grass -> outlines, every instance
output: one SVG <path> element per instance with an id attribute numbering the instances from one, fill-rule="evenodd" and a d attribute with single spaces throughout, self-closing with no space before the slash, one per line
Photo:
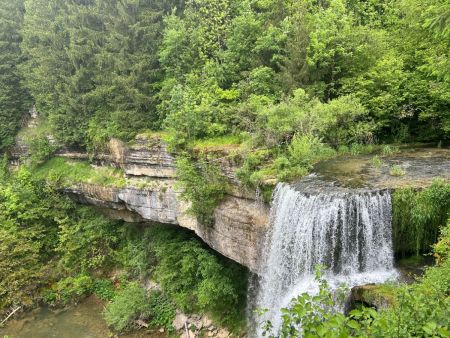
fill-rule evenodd
<path id="1" fill-rule="evenodd" d="M 33 138 L 39 135 L 47 135 L 51 134 L 51 127 L 50 123 L 47 119 L 39 118 L 38 118 L 36 122 L 36 126 L 29 128 L 23 128 L 17 133 L 18 138 L 22 139 L 26 139 Z"/>
<path id="2" fill-rule="evenodd" d="M 189 143 L 188 147 L 197 150 L 211 150 L 222 149 L 235 148 L 241 144 L 243 140 L 240 136 L 232 135 L 224 135 L 226 136 L 213 137 L 215 138 L 200 139 L 193 141 Z"/>
<path id="3" fill-rule="evenodd" d="M 392 176 L 403 176 L 407 173 L 406 172 L 400 165 L 393 165 L 390 169 L 389 175 L 390 174 Z"/>
<path id="4" fill-rule="evenodd" d="M 168 136 L 168 133 L 163 131 L 158 131 L 144 130 L 138 134 L 131 140 L 127 142 L 128 146 L 133 146 L 137 144 L 137 139 L 144 139 L 148 140 L 150 146 L 155 142 L 159 140 L 161 140 L 165 141 Z"/>
<path id="5" fill-rule="evenodd" d="M 392 145 L 384 145 L 382 148 L 382 154 L 385 156 L 390 156 L 399 152 L 400 152 L 400 150 L 398 146 Z"/>
<path id="6" fill-rule="evenodd" d="M 38 178 L 55 180 L 56 181 L 63 186 L 67 186 L 79 183 L 97 184 L 105 186 L 124 187 L 126 182 L 123 171 L 117 168 L 103 166 L 94 168 L 88 162 L 74 161 L 61 157 L 54 157 L 38 167 L 37 167 L 34 173 Z"/>
<path id="7" fill-rule="evenodd" d="M 391 283 L 383 283 L 385 284 L 369 285 L 365 287 L 363 295 L 364 299 L 370 303 L 377 303 L 378 305 L 383 304 L 389 306 L 395 303 L 396 299 L 396 292 L 398 289 L 398 285 Z"/>
<path id="8" fill-rule="evenodd" d="M 371 162 L 374 167 L 378 169 L 379 169 L 383 166 L 383 162 L 381 158 L 377 155 L 376 155 L 372 158 Z"/>

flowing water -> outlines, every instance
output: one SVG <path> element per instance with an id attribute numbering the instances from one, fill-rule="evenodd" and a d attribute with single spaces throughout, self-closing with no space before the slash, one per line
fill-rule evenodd
<path id="1" fill-rule="evenodd" d="M 115 337 L 106 326 L 101 314 L 103 310 L 103 303 L 94 297 L 90 297 L 85 300 L 76 306 L 63 311 L 53 311 L 45 307 L 39 308 L 19 319 L 14 319 L 9 321 L 5 328 L 0 328 L 0 337 L 7 336 L 10 338 L 102 338 Z M 146 332 L 140 329 L 140 331 L 119 336 L 122 338 L 142 338 L 146 337 L 153 338 L 164 338 L 168 336 L 163 333 L 157 332 Z"/>
<path id="2" fill-rule="evenodd" d="M 256 307 L 269 310 L 261 320 L 271 320 L 275 331 L 280 325 L 280 309 L 288 306 L 291 299 L 304 292 L 314 293 L 319 288 L 314 280 L 315 267 L 319 264 L 328 267 L 324 275 L 332 288 L 344 283 L 349 287 L 362 284 L 383 282 L 397 276 L 393 263 L 392 237 L 391 232 L 391 198 L 388 190 L 367 190 L 361 189 L 353 190 L 338 188 L 309 190 L 301 187 L 296 188 L 286 184 L 279 184 L 275 189 L 270 222 L 272 226 L 267 238 L 260 275 L 260 282 L 256 300 Z M 256 332 L 260 336 L 262 332 Z"/>

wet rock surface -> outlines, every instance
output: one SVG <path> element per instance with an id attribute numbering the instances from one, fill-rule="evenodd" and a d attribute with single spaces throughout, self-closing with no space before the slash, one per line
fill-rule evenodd
<path id="1" fill-rule="evenodd" d="M 325 182 L 335 186 L 351 188 L 386 188 L 393 189 L 401 187 L 410 186 L 417 188 L 428 186 L 435 178 L 440 177 L 447 180 L 450 180 L 450 149 L 444 149 L 423 147 L 421 148 L 408 148 L 399 151 L 401 152 L 388 156 L 378 156 L 381 162 L 377 165 L 372 162 L 375 155 L 345 156 L 334 159 L 321 163 L 315 167 L 314 172 L 317 178 Z M 404 172 L 399 175 L 395 175 L 392 171 L 393 166 L 397 167 Z"/>

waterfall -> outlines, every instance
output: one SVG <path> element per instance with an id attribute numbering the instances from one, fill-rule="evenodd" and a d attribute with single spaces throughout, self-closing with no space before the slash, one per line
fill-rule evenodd
<path id="1" fill-rule="evenodd" d="M 363 284 L 383 282 L 397 276 L 393 264 L 393 256 L 391 226 L 391 194 L 385 190 L 367 190 L 329 189 L 325 192 L 321 191 L 299 191 L 288 184 L 279 184 L 275 189 L 270 220 L 272 227 L 267 237 L 260 274 L 260 283 L 256 301 L 256 308 L 269 310 L 259 321 L 271 320 L 275 330 L 281 325 L 280 309 L 287 306 L 292 298 L 304 292 L 314 293 L 319 288 L 314 280 L 314 271 L 317 264 L 326 265 L 325 277 L 332 288 L 344 283 L 350 287 Z"/>

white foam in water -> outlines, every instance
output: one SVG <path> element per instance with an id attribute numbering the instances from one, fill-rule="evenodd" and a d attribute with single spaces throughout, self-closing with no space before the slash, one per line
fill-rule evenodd
<path id="1" fill-rule="evenodd" d="M 256 299 L 256 308 L 269 310 L 259 321 L 271 320 L 275 333 L 281 324 L 280 309 L 288 306 L 291 299 L 304 292 L 315 293 L 319 288 L 314 279 L 314 268 L 319 264 L 329 267 L 324 276 L 332 289 L 344 283 L 349 287 L 370 283 L 379 283 L 398 277 L 393 265 L 392 233 L 391 228 L 391 199 L 389 191 L 379 190 L 363 190 L 304 193 L 286 184 L 279 184 L 275 189 L 270 221 L 272 226 L 267 238 L 261 271 L 261 280 Z M 263 332 L 257 331 L 257 335 L 261 336 Z"/>

